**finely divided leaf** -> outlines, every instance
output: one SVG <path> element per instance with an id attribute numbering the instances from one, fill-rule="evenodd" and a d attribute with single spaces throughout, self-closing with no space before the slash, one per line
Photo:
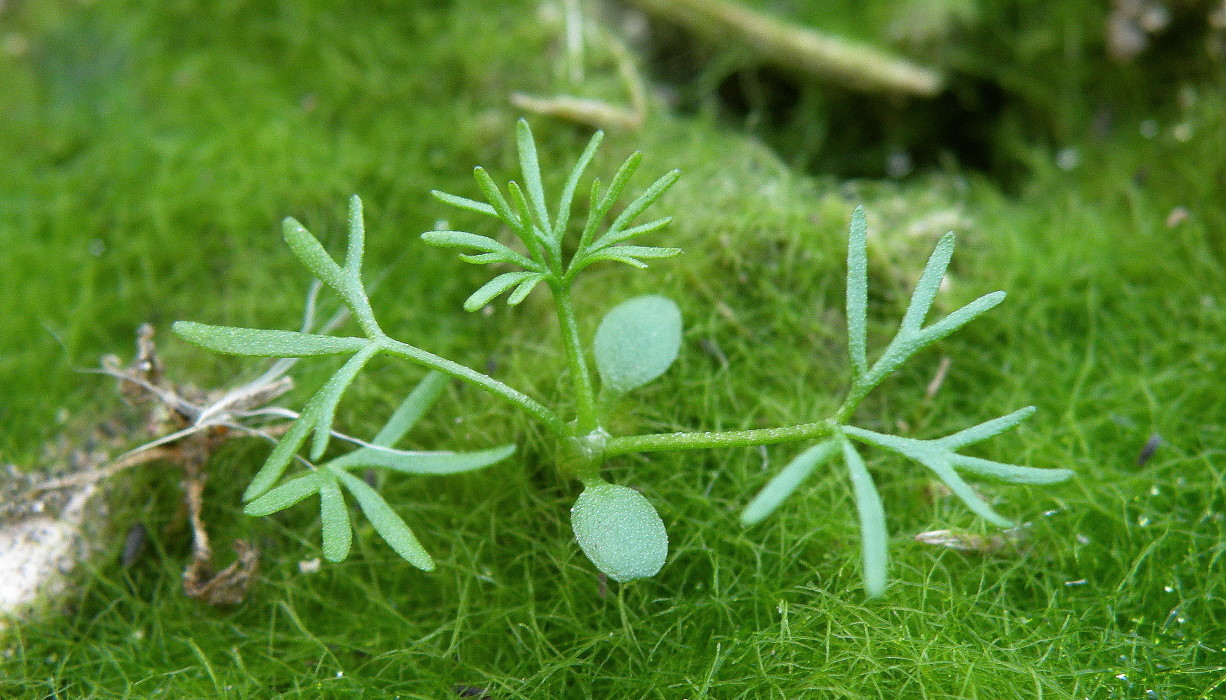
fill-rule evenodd
<path id="1" fill-rule="evenodd" d="M 934 441 L 950 450 L 956 450 L 964 446 L 982 441 L 1012 428 L 1016 426 L 1034 414 L 1037 409 L 1033 406 L 1028 406 L 1001 417 L 979 424 Z"/>
<path id="2" fill-rule="evenodd" d="M 478 310 L 486 305 L 495 298 L 517 285 L 531 278 L 535 278 L 539 281 L 542 276 L 541 273 L 527 272 L 507 272 L 497 276 L 486 283 L 478 289 L 464 302 L 463 307 L 466 311 L 473 312 Z"/>
<path id="3" fill-rule="evenodd" d="M 576 188 L 579 180 L 593 158 L 604 136 L 603 131 L 596 131 L 572 170 L 564 186 L 559 202 L 557 216 L 553 227 L 552 236 L 555 241 L 560 240 L 565 232 L 570 216 L 570 212 Z"/>
<path id="4" fill-rule="evenodd" d="M 353 496 L 367 518 L 378 533 L 400 556 L 413 565 L 425 571 L 434 571 L 435 564 L 432 558 L 419 542 L 412 531 L 403 520 L 387 503 L 380 494 L 359 478 L 345 472 L 337 470 L 336 474 Z"/>
<path id="5" fill-rule="evenodd" d="M 951 232 L 942 236 L 930 257 L 913 293 L 910 303 L 901 324 L 902 329 L 911 332 L 918 331 L 931 307 L 949 264 L 955 244 L 955 235 Z"/>
<path id="6" fill-rule="evenodd" d="M 283 222 L 283 235 L 286 242 L 297 258 L 321 281 L 346 299 L 349 291 L 349 284 L 345 274 L 316 238 L 311 234 L 296 220 L 288 216 Z"/>
<path id="7" fill-rule="evenodd" d="M 511 306 L 515 306 L 522 302 L 527 296 L 541 281 L 545 279 L 545 275 L 541 273 L 534 273 L 532 276 L 521 281 L 508 298 L 507 303 Z"/>
<path id="8" fill-rule="evenodd" d="M 359 279 L 364 251 L 365 233 L 364 229 L 363 206 L 360 198 L 355 194 L 350 197 L 348 222 L 349 234 L 346 254 L 345 271 L 349 279 Z"/>
<path id="9" fill-rule="evenodd" d="M 524 227 L 525 218 L 515 215 L 503 194 L 492 178 L 484 168 L 479 166 L 474 169 L 474 177 L 490 205 L 500 219 L 513 229 L 520 230 Z"/>
<path id="10" fill-rule="evenodd" d="M 998 479 L 1006 482 L 1037 485 L 1044 485 L 1062 482 L 1073 476 L 1074 472 L 1067 469 L 1043 469 L 1003 463 L 961 455 L 952 455 L 951 462 L 954 467 L 980 475 Z"/>
<path id="11" fill-rule="evenodd" d="M 644 385 L 664 373 L 675 360 L 680 349 L 682 326 L 680 310 L 672 300 L 662 296 L 650 295 L 633 298 L 620 304 L 606 314 L 597 331 L 594 342 L 594 351 L 596 363 L 606 388 L 618 393 L 623 393 Z"/>
<path id="12" fill-rule="evenodd" d="M 610 230 L 593 244 L 588 251 L 595 251 L 630 239 L 635 237 L 656 231 L 671 223 L 673 217 L 664 217 L 644 224 L 619 231 Z"/>
<path id="13" fill-rule="evenodd" d="M 537 153 L 531 130 L 526 120 L 521 118 L 516 124 L 516 143 L 521 168 L 530 204 L 536 219 L 543 228 L 548 226 L 549 218 L 545 203 L 543 187 Z"/>
<path id="14" fill-rule="evenodd" d="M 352 530 L 348 512 L 343 495 L 338 486 L 335 475 L 328 472 L 321 472 L 321 482 L 320 486 L 323 551 L 325 558 L 333 562 L 343 561 L 348 555 L 352 541 Z"/>
<path id="15" fill-rule="evenodd" d="M 303 333 L 292 331 L 243 328 L 211 325 L 188 321 L 178 321 L 173 324 L 173 331 L 187 341 L 204 348 L 225 354 L 264 357 L 302 357 L 341 354 L 359 351 L 370 343 L 367 339 L 354 337 L 338 337 Z"/>
<path id="16" fill-rule="evenodd" d="M 861 457 L 849 440 L 841 439 L 844 460 L 848 467 L 859 515 L 862 540 L 862 561 L 866 592 L 869 597 L 876 597 L 884 593 L 887 581 L 888 555 L 888 537 L 883 506 L 875 485 Z"/>
<path id="17" fill-rule="evenodd" d="M 482 259 L 482 263 L 497 261 L 513 263 L 530 270 L 540 271 L 539 265 L 526 257 L 503 244 L 488 237 L 471 233 L 455 231 L 430 231 L 421 234 L 421 238 L 429 244 L 440 247 L 463 248 L 472 248 L 498 257 L 494 258 Z"/>
<path id="18" fill-rule="evenodd" d="M 443 203 L 472 212 L 495 217 L 499 216 L 494 207 L 488 204 L 467 198 L 450 194 L 437 190 L 432 190 L 430 194 Z"/>
<path id="19" fill-rule="evenodd" d="M 673 248 L 644 246 L 623 245 L 612 246 L 584 254 L 582 258 L 572 263 L 572 267 L 567 272 L 568 276 L 572 276 L 594 263 L 601 261 L 609 261 L 625 263 L 640 269 L 645 269 L 649 267 L 640 259 L 665 259 L 673 257 L 683 252 L 680 248 Z"/>
<path id="20" fill-rule="evenodd" d="M 313 406 L 309 403 L 299 417 L 277 443 L 271 453 L 246 489 L 242 497 L 244 501 L 250 501 L 262 495 L 280 479 L 299 448 L 304 443 L 314 424 Z"/>
<path id="21" fill-rule="evenodd" d="M 862 377 L 868 373 L 866 354 L 867 267 L 867 225 L 863 207 L 857 206 L 853 213 L 849 235 L 847 264 L 846 309 L 850 360 L 855 377 Z"/>
<path id="22" fill-rule="evenodd" d="M 952 459 L 957 456 L 936 441 L 927 441 L 882 434 L 850 426 L 842 427 L 845 434 L 905 456 L 925 466 L 935 473 L 973 512 L 1001 527 L 1008 527 L 1012 525 L 1011 521 L 997 513 L 984 501 L 975 492 L 954 470 Z"/>
<path id="23" fill-rule="evenodd" d="M 979 316 L 1000 304 L 1006 297 L 1006 293 L 1002 291 L 996 291 L 982 296 L 948 315 L 943 319 L 923 329 L 919 334 L 922 344 L 927 345 L 937 341 L 949 335 Z"/>
<path id="24" fill-rule="evenodd" d="M 505 459 L 515 452 L 516 445 L 510 444 L 488 449 L 468 452 L 432 451 L 408 451 L 384 449 L 361 448 L 328 463 L 338 468 L 378 467 L 411 474 L 447 475 L 481 469 Z"/>
<path id="25" fill-rule="evenodd" d="M 622 230 L 633 220 L 653 203 L 680 178 L 680 171 L 675 169 L 662 176 L 627 206 L 625 210 L 618 216 L 610 226 L 610 233 Z"/>
<path id="26" fill-rule="evenodd" d="M 392 447 L 412 428 L 435 402 L 445 388 L 449 380 L 447 376 L 437 371 L 430 371 L 402 402 L 371 442 L 376 446 Z"/>
<path id="27" fill-rule="evenodd" d="M 839 449 L 837 441 L 831 439 L 814 445 L 798 455 L 763 488 L 745 508 L 740 518 L 743 525 L 748 526 L 758 523 L 770 515 L 817 467 L 830 459 Z"/>
<path id="28" fill-rule="evenodd" d="M 293 479 L 273 489 L 246 505 L 243 512 L 252 516 L 265 516 L 288 508 L 319 491 L 321 483 L 320 473 L 316 472 L 311 472 Z"/>
<path id="29" fill-rule="evenodd" d="M 311 456 L 317 461 L 323 454 L 329 439 L 337 405 L 343 393 L 368 361 L 382 349 L 380 345 L 370 342 L 366 347 L 353 355 L 328 381 L 311 400 L 313 407 L 311 414 L 316 423 L 316 427 Z"/>

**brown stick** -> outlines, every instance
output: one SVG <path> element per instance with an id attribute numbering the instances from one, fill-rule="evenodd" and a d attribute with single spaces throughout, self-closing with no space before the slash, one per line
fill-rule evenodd
<path id="1" fill-rule="evenodd" d="M 630 0 L 635 4 L 658 17 L 718 41 L 734 41 L 751 51 L 764 61 L 826 81 L 864 92 L 889 92 L 931 97 L 943 90 L 944 77 L 938 72 L 912 63 L 875 48 L 855 43 L 767 16 L 726 0 Z"/>

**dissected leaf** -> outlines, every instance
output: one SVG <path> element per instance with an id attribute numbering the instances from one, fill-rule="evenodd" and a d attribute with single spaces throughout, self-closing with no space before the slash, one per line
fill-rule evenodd
<path id="1" fill-rule="evenodd" d="M 680 177 L 680 170 L 673 169 L 658 179 L 626 207 L 610 226 L 609 232 L 621 231 L 669 189 Z"/>
<path id="2" fill-rule="evenodd" d="M 849 235 L 847 262 L 846 309 L 850 360 L 855 377 L 862 377 L 868 373 L 866 350 L 867 274 L 867 224 L 863 207 L 857 207 L 853 212 Z"/>
<path id="3" fill-rule="evenodd" d="M 980 442 L 1012 428 L 1016 426 L 1034 414 L 1037 409 L 1033 406 L 1028 406 L 1008 414 L 957 432 L 934 441 L 951 450 L 956 450 L 964 446 Z"/>
<path id="4" fill-rule="evenodd" d="M 255 329 L 213 325 L 187 321 L 176 321 L 172 327 L 174 332 L 187 341 L 213 351 L 233 355 L 264 357 L 308 357 L 356 352 L 369 345 L 370 341 L 364 338 L 319 335 L 282 330 Z"/>
<path id="5" fill-rule="evenodd" d="M 560 240 L 564 233 L 569 222 L 571 208 L 575 192 L 580 178 L 592 160 L 604 136 L 603 131 L 596 131 L 573 168 L 565 184 L 559 200 L 558 210 L 552 233 L 552 237 L 556 240 Z"/>
<path id="6" fill-rule="evenodd" d="M 414 426 L 438 398 L 450 379 L 439 371 L 431 371 L 426 375 L 401 403 L 371 442 L 377 446 L 392 447 Z"/>
<path id="7" fill-rule="evenodd" d="M 343 561 L 348 555 L 352 541 L 352 530 L 349 515 L 342 492 L 340 490 L 335 476 L 325 472 L 321 472 L 320 488 L 323 553 L 328 560 L 334 562 Z"/>
<path id="8" fill-rule="evenodd" d="M 634 298 L 620 304 L 606 314 L 595 335 L 594 350 L 597 366 L 606 388 L 615 392 L 623 393 L 644 385 L 664 373 L 677 358 L 681 342 L 682 325 L 680 311 L 675 302 L 663 296 L 649 295 Z"/>
<path id="9" fill-rule="evenodd" d="M 342 395 L 361 370 L 382 348 L 376 343 L 369 343 L 366 347 L 356 353 L 332 376 L 312 399 L 311 403 L 315 405 L 312 415 L 316 423 L 315 432 L 311 453 L 312 459 L 318 460 L 323 455 L 329 440 L 336 409 Z"/>
<path id="10" fill-rule="evenodd" d="M 767 517 L 820 465 L 827 461 L 840 450 L 837 440 L 831 439 L 817 444 L 807 449 L 798 455 L 774 477 L 767 484 L 744 509 L 740 518 L 743 525 L 748 526 L 758 523 Z"/>
<path id="11" fill-rule="evenodd" d="M 1007 482 L 1036 485 L 1045 485 L 1061 482 L 1070 478 L 1075 474 L 1071 470 L 1065 469 L 1036 468 L 1003 463 L 962 455 L 953 455 L 950 460 L 952 465 L 959 469 Z"/>
<path id="12" fill-rule="evenodd" d="M 524 281 L 534 277 L 538 280 L 543 276 L 539 273 L 529 272 L 508 272 L 496 276 L 472 293 L 464 303 L 463 307 L 466 311 L 473 312 L 478 310 L 486 305 L 495 298 Z"/>
<path id="13" fill-rule="evenodd" d="M 507 300 L 508 305 L 515 306 L 522 302 L 527 296 L 539 283 L 545 279 L 545 275 L 540 273 L 534 273 L 532 276 L 521 281 L 513 292 L 509 296 Z"/>
<path id="14" fill-rule="evenodd" d="M 294 218 L 288 216 L 283 222 L 283 237 L 293 253 L 319 280 L 347 299 L 349 283 L 343 270 L 326 251 L 318 240 Z"/>
<path id="15" fill-rule="evenodd" d="M 539 267 L 536 263 L 505 245 L 486 236 L 458 231 L 429 231 L 421 234 L 421 238 L 429 244 L 440 247 L 463 248 L 470 248 L 499 256 L 490 260 L 511 262 L 527 269 L 539 271 Z"/>
<path id="16" fill-rule="evenodd" d="M 364 252 L 365 233 L 364 229 L 363 206 L 360 198 L 355 194 L 350 197 L 348 223 L 349 232 L 346 254 L 345 271 L 348 278 L 353 279 L 359 278 Z"/>
<path id="17" fill-rule="evenodd" d="M 846 434 L 905 456 L 932 470 L 973 512 L 1001 527 L 1008 527 L 1012 525 L 1011 521 L 993 510 L 955 471 L 951 459 L 954 454 L 934 441 L 925 441 L 877 433 L 846 425 L 842 429 Z"/>
<path id="18" fill-rule="evenodd" d="M 479 166 L 474 169 L 474 177 L 490 205 L 501 219 L 509 226 L 516 229 L 522 228 L 525 224 L 525 219 L 515 215 L 503 194 L 486 170 Z"/>
<path id="19" fill-rule="evenodd" d="M 841 442 L 845 462 L 848 467 L 860 521 L 863 573 L 866 591 L 869 597 L 876 597 L 884 593 L 887 582 L 888 556 L 888 537 L 883 506 L 875 485 L 862 459 L 850 441 L 843 438 Z"/>
<path id="20" fill-rule="evenodd" d="M 271 453 L 243 493 L 243 501 L 250 501 L 262 495 L 279 480 L 314 426 L 314 419 L 312 406 L 310 401 L 299 417 L 275 445 Z"/>
<path id="21" fill-rule="evenodd" d="M 268 491 L 263 495 L 247 504 L 243 511 L 248 515 L 255 516 L 265 516 L 288 508 L 319 491 L 321 482 L 320 475 L 316 472 L 311 472 L 293 479 Z"/>
<path id="22" fill-rule="evenodd" d="M 573 276 L 595 262 L 604 261 L 622 262 L 643 270 L 648 266 L 639 259 L 664 259 L 676 256 L 683 251 L 679 248 L 674 248 L 643 246 L 622 245 L 612 246 L 584 254 L 583 257 L 572 263 L 572 266 L 567 275 Z"/>
<path id="23" fill-rule="evenodd" d="M 431 195 L 445 204 L 476 213 L 491 216 L 498 217 L 499 215 L 496 209 L 489 204 L 463 197 L 436 190 L 432 190 Z"/>
<path id="24" fill-rule="evenodd" d="M 942 236 L 930 257 L 913 293 L 907 310 L 901 324 L 902 329 L 913 332 L 919 330 L 934 301 L 951 259 L 955 244 L 955 235 L 951 232 Z"/>
<path id="25" fill-rule="evenodd" d="M 530 126 L 526 120 L 521 118 L 516 123 L 516 142 L 520 166 L 532 211 L 539 225 L 543 228 L 548 226 L 549 218 L 545 203 L 544 193 L 537 152 Z"/>
<path id="26" fill-rule="evenodd" d="M 982 296 L 963 307 L 951 313 L 943 319 L 923 329 L 919 335 L 923 344 L 927 345 L 942 339 L 1003 302 L 1006 297 L 1006 293 L 1002 291 L 996 291 Z"/>
<path id="27" fill-rule="evenodd" d="M 359 478 L 342 471 L 337 471 L 336 475 L 351 493 L 367 518 L 378 533 L 400 556 L 413 565 L 425 571 L 433 571 L 436 567 L 432 558 L 420 543 L 404 520 L 390 507 L 380 494 Z"/>
<path id="28" fill-rule="evenodd" d="M 656 231 L 672 222 L 672 217 L 665 217 L 623 230 L 617 231 L 609 231 L 589 247 L 592 252 L 630 239 L 635 237 Z"/>
<path id="29" fill-rule="evenodd" d="M 508 457 L 515 452 L 516 446 L 511 444 L 483 450 L 467 452 L 433 451 L 407 451 L 365 448 L 361 448 L 334 460 L 329 464 L 342 468 L 367 467 L 379 467 L 410 474 L 423 474 L 444 475 L 476 470 L 492 465 Z"/>

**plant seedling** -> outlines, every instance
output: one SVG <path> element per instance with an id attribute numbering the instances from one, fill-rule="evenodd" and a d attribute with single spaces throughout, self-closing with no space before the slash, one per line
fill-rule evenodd
<path id="1" fill-rule="evenodd" d="M 532 132 L 522 119 L 515 130 L 523 183 L 510 182 L 502 189 L 482 167 L 475 168 L 475 179 L 485 201 L 439 192 L 433 195 L 443 203 L 502 222 L 518 240 L 517 249 L 484 235 L 460 231 L 428 231 L 420 237 L 431 245 L 461 249 L 464 262 L 512 266 L 471 293 L 463 308 L 474 312 L 505 294 L 514 306 L 541 284 L 549 290 L 561 329 L 571 388 L 572 420 L 533 397 L 466 366 L 388 336 L 379 325 L 361 281 L 364 235 L 361 201 L 350 199 L 348 248 L 339 263 L 294 219 L 284 220 L 284 237 L 294 254 L 350 309 L 364 335 L 344 337 L 293 331 L 248 329 L 179 322 L 174 329 L 186 340 L 222 353 L 266 357 L 349 356 L 346 362 L 310 400 L 249 485 L 244 496 L 250 515 L 269 515 L 318 494 L 323 526 L 323 554 L 334 562 L 346 558 L 352 535 L 344 491 L 348 491 L 380 535 L 406 560 L 424 570 L 434 569 L 434 561 L 394 509 L 352 469 L 372 467 L 411 474 L 450 474 L 487 467 L 512 455 L 513 444 L 467 453 L 403 451 L 393 446 L 437 399 L 444 375 L 466 382 L 527 413 L 565 446 L 572 457 L 558 466 L 584 485 L 571 511 L 573 530 L 581 549 L 602 573 L 620 582 L 656 575 L 667 559 L 668 539 L 664 524 L 648 499 L 636 490 L 605 481 L 600 468 L 610 458 L 631 453 L 812 442 L 766 485 L 741 513 L 742 524 L 754 525 L 768 516 L 819 466 L 841 455 L 848 470 L 859 511 L 865 587 L 871 597 L 883 593 L 887 582 L 888 542 L 883 506 L 857 445 L 878 446 L 926 466 L 974 511 L 996 525 L 1009 526 L 961 477 L 960 471 L 1017 483 L 1048 484 L 1070 478 L 1070 470 L 1031 468 L 962 455 L 957 451 L 1017 425 L 1034 411 L 1032 406 L 939 439 L 923 440 L 878 433 L 848 423 L 862 400 L 908 359 L 1003 301 L 1004 292 L 989 293 L 931 325 L 924 325 L 954 248 L 953 233 L 941 238 L 917 285 L 896 337 L 871 365 L 866 350 L 867 277 L 866 222 L 861 208 L 853 213 L 848 250 L 847 310 L 852 384 L 841 407 L 822 421 L 743 431 L 611 435 L 604 429 L 605 417 L 571 298 L 575 278 L 591 265 L 608 261 L 645 269 L 648 262 L 676 256 L 680 249 L 640 244 L 635 240 L 668 226 L 670 217 L 634 223 L 679 177 L 677 170 L 664 174 L 614 216 L 614 207 L 639 165 L 642 154 L 632 154 L 605 187 L 598 179 L 590 184 L 587 211 L 576 239 L 568 240 L 575 194 L 603 136 L 597 131 L 571 171 L 552 210 L 547 202 Z M 673 300 L 653 295 L 627 300 L 606 313 L 590 347 L 602 391 L 617 395 L 635 390 L 662 375 L 672 365 L 682 345 L 682 314 Z M 402 358 L 431 370 L 371 442 L 322 464 L 340 397 L 365 365 L 378 354 Z M 281 481 L 295 459 L 305 467 L 303 474 Z M 309 458 L 297 456 L 310 437 Z"/>

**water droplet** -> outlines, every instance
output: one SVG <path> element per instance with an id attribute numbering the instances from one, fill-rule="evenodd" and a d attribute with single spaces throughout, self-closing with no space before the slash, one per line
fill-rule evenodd
<path id="1" fill-rule="evenodd" d="M 1078 533 L 1076 537 L 1077 542 L 1082 545 L 1088 545 L 1091 541 L 1089 537 L 1083 534 Z"/>
<path id="2" fill-rule="evenodd" d="M 1158 700 L 1161 696 L 1156 690 L 1148 689 L 1145 692 L 1145 697 L 1149 700 Z"/>
<path id="3" fill-rule="evenodd" d="M 1170 585 L 1166 585 L 1163 590 L 1168 593 L 1170 593 L 1174 592 L 1174 588 Z"/>
<path id="4" fill-rule="evenodd" d="M 1161 494 L 1160 488 L 1156 485 L 1150 487 L 1150 494 L 1153 496 L 1157 496 Z"/>
<path id="5" fill-rule="evenodd" d="M 1120 673 L 1115 675 L 1115 677 L 1120 680 L 1127 681 L 1128 677 L 1126 673 Z"/>
<path id="6" fill-rule="evenodd" d="M 1070 171 L 1077 167 L 1080 161 L 1080 156 L 1078 151 L 1073 148 L 1066 148 L 1059 151 L 1056 156 L 1056 164 L 1061 170 Z"/>
<path id="7" fill-rule="evenodd" d="M 1151 523 L 1151 519 L 1147 516 L 1138 516 L 1137 522 L 1140 527 L 1148 527 Z"/>
<path id="8" fill-rule="evenodd" d="M 1066 586 L 1074 586 L 1083 585 L 1087 583 L 1087 579 L 1077 579 L 1079 580 L 1067 581 L 1063 584 Z"/>

